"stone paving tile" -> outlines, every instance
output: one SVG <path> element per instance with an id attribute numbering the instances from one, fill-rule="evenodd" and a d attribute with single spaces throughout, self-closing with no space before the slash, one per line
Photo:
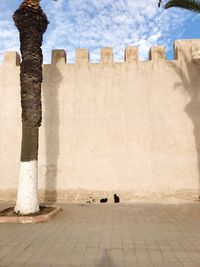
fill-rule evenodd
<path id="1" fill-rule="evenodd" d="M 148 204 L 118 204 L 120 205 L 108 204 L 104 205 L 98 204 L 91 205 L 81 204 L 66 204 L 62 203 L 58 204 L 64 210 L 47 223 L 27 225 L 11 224 L 0 224 L 0 267 L 112 267 L 200 267 L 200 203 L 195 203 L 174 205 Z M 0 209 L 7 207 L 8 203 L 1 202 Z"/>
<path id="2" fill-rule="evenodd" d="M 153 266 L 156 267 L 183 267 L 182 263 L 178 262 L 169 261 L 166 261 L 162 262 L 155 262 L 157 263 L 153 262 Z"/>
<path id="3" fill-rule="evenodd" d="M 83 260 L 82 264 L 81 262 L 81 267 L 96 267 L 96 261 L 94 260 L 90 260 L 84 259 L 86 260 Z"/>

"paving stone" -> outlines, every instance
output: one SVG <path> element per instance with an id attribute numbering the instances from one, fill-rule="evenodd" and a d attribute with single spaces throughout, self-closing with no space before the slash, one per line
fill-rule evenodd
<path id="1" fill-rule="evenodd" d="M 174 205 L 148 204 L 130 204 L 86 205 L 57 203 L 64 211 L 47 223 L 27 225 L 11 224 L 0 224 L 0 267 L 83 267 L 176 267 L 200 267 L 200 205 L 196 203 Z M 1 202 L 0 209 L 6 208 L 8 204 Z"/>

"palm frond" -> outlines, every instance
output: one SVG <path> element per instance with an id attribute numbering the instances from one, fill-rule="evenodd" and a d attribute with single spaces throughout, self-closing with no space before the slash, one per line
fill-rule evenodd
<path id="1" fill-rule="evenodd" d="M 164 7 L 166 9 L 173 7 L 177 7 L 185 9 L 196 13 L 200 13 L 200 1 L 194 0 L 171 0 L 167 2 Z"/>

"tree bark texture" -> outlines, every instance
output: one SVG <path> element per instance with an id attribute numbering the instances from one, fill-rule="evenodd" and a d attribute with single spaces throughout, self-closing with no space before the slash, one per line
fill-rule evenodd
<path id="1" fill-rule="evenodd" d="M 41 88 L 42 78 L 42 65 L 43 59 L 41 47 L 42 43 L 42 37 L 47 27 L 48 21 L 46 16 L 39 5 L 37 9 L 33 9 L 28 6 L 21 5 L 19 9 L 15 12 L 13 17 L 15 24 L 19 31 L 20 35 L 20 47 L 22 58 L 20 73 L 21 91 L 22 122 L 22 140 L 21 161 L 26 161 L 37 160 L 38 154 L 38 128 L 40 127 L 42 119 Z"/>

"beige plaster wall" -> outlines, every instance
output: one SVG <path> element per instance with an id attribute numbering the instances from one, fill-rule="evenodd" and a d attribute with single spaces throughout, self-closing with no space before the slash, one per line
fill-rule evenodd
<path id="1" fill-rule="evenodd" d="M 169 61 L 165 59 L 165 52 L 163 47 L 151 47 L 149 61 L 138 61 L 138 48 L 130 47 L 125 50 L 125 62 L 114 62 L 112 49 L 107 48 L 101 49 L 101 62 L 96 64 L 89 63 L 89 55 L 87 50 L 83 49 L 76 50 L 76 64 L 67 64 L 65 51 L 61 50 L 52 51 L 52 64 L 44 65 L 43 98 L 43 124 L 40 131 L 39 171 L 39 187 L 41 199 L 50 200 L 86 201 L 89 196 L 93 196 L 98 201 L 100 197 L 109 196 L 109 201 L 113 201 L 113 193 L 117 193 L 120 197 L 122 202 L 140 200 L 159 201 L 168 200 L 197 200 L 199 196 L 200 128 L 200 102 L 199 98 L 200 76 L 200 40 L 177 40 L 175 44 L 175 60 Z M 6 52 L 4 62 L 0 67 L 0 94 L 1 98 L 0 111 L 0 199 L 14 199 L 17 190 L 21 135 L 21 119 L 19 73 L 19 56 L 14 52 Z"/>

